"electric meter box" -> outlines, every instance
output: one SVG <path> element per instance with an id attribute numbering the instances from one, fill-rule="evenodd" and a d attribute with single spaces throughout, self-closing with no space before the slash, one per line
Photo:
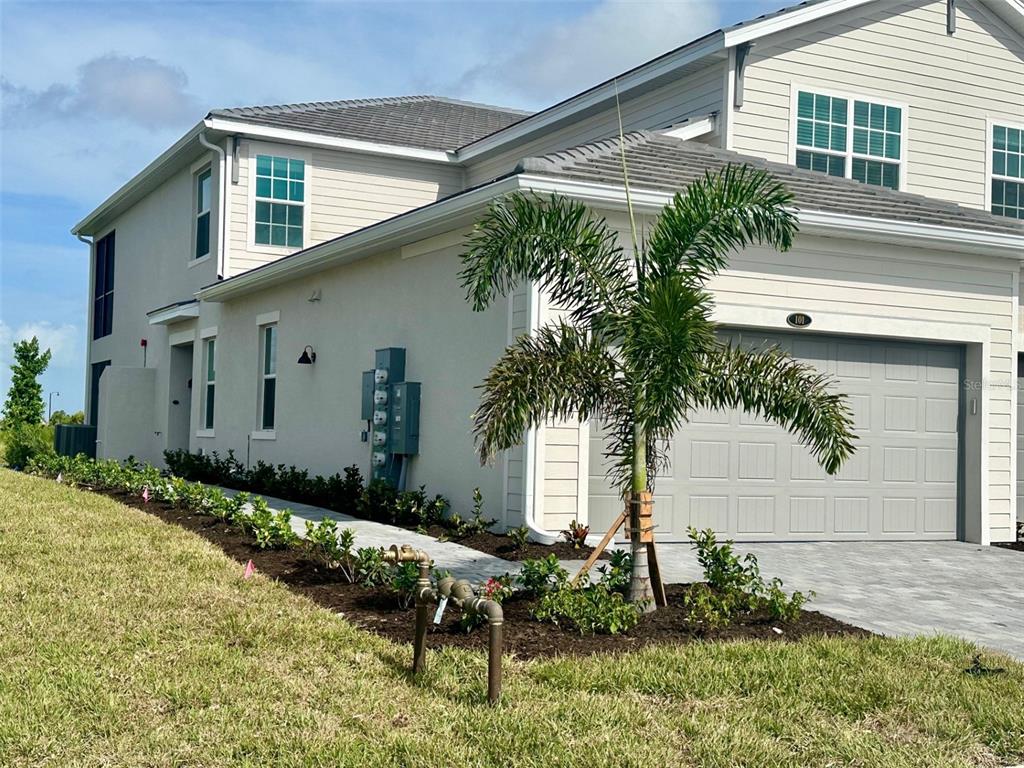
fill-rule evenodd
<path id="1" fill-rule="evenodd" d="M 421 385 L 417 382 L 400 382 L 392 385 L 391 389 L 389 429 L 390 433 L 389 448 L 392 453 L 404 455 L 418 454 L 420 405 L 420 395 Z"/>
<path id="2" fill-rule="evenodd" d="M 372 420 L 373 416 L 374 404 L 373 399 L 375 386 L 374 375 L 375 371 L 371 370 L 362 372 L 361 418 L 364 422 Z"/>
<path id="3" fill-rule="evenodd" d="M 387 370 L 387 383 L 398 382 L 402 382 L 405 377 L 405 348 L 384 348 L 375 351 L 375 370 Z"/>

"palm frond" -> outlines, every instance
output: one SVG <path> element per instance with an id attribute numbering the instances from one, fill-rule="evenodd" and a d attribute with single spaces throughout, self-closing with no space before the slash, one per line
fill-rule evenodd
<path id="1" fill-rule="evenodd" d="M 523 335 L 507 348 L 483 382 L 481 403 L 474 417 L 474 431 L 481 463 L 486 463 L 499 451 L 508 449 L 520 443 L 524 432 L 550 419 L 588 419 L 600 412 L 616 388 L 617 363 L 601 344 L 573 326 L 560 322 L 540 328 L 535 335 Z"/>
<path id="2" fill-rule="evenodd" d="M 699 285 L 724 268 L 729 254 L 752 244 L 764 244 L 783 251 L 789 249 L 797 229 L 796 216 L 788 207 L 793 198 L 783 185 L 766 171 L 745 164 L 740 166 L 730 164 L 714 175 L 709 173 L 689 184 L 685 191 L 676 194 L 670 204 L 664 208 L 649 237 L 642 264 L 645 275 L 665 275 L 678 272 Z"/>
<path id="3" fill-rule="evenodd" d="M 516 193 L 494 201 L 469 238 L 459 277 L 474 311 L 481 311 L 499 296 L 506 295 L 523 280 L 536 281 L 550 296 L 553 303 L 568 310 L 574 321 L 581 322 L 603 311 L 613 309 L 627 295 L 632 283 L 632 268 L 618 244 L 616 232 L 581 203 L 555 195 L 545 199 L 530 195 Z"/>
<path id="4" fill-rule="evenodd" d="M 776 348 L 748 350 L 726 345 L 721 345 L 705 357 L 705 369 L 696 389 L 697 404 L 713 409 L 738 407 L 781 425 L 798 435 L 828 474 L 835 474 L 843 462 L 855 451 L 852 415 L 845 396 L 828 391 L 833 379 L 809 365 L 796 361 Z"/>

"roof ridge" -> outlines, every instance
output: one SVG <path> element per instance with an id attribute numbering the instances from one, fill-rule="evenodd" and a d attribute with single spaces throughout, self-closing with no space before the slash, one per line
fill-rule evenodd
<path id="1" fill-rule="evenodd" d="M 419 103 L 432 101 L 509 114 L 526 116 L 533 114 L 528 111 L 441 96 L 426 94 L 411 95 L 305 102 L 299 102 L 283 104 L 241 106 L 213 109 L 210 113 L 225 113 L 232 114 L 256 112 L 263 113 L 306 112 L 327 109 L 344 109 L 393 104 Z"/>
<path id="2" fill-rule="evenodd" d="M 543 155 L 526 157 L 521 159 L 514 172 L 541 172 L 549 170 L 560 170 L 579 161 L 605 156 L 620 150 L 623 145 L 628 149 L 654 139 L 654 134 L 646 130 L 636 130 L 617 136 L 609 137 L 570 147 Z"/>

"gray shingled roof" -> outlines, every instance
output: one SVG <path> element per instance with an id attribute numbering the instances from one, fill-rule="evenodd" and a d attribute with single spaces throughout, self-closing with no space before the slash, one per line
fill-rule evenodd
<path id="1" fill-rule="evenodd" d="M 992 232 L 1024 235 L 1024 223 L 978 210 L 914 194 L 904 193 L 831 176 L 711 147 L 695 141 L 686 141 L 656 133 L 641 131 L 625 135 L 627 166 L 632 187 L 673 193 L 708 171 L 715 172 L 729 163 L 745 163 L 770 170 L 793 193 L 797 206 L 805 210 L 831 212 Z M 587 144 L 539 157 L 524 159 L 517 170 L 580 181 L 621 185 L 623 177 L 618 137 Z"/>
<path id="2" fill-rule="evenodd" d="M 231 108 L 212 110 L 210 116 L 337 137 L 437 150 L 452 150 L 504 128 L 526 117 L 531 113 L 434 96 L 405 96 L 400 97 Z"/>

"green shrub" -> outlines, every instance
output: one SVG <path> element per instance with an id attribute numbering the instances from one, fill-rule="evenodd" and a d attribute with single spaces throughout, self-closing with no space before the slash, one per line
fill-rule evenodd
<path id="1" fill-rule="evenodd" d="M 514 593 L 514 577 L 507 573 L 503 575 L 488 578 L 479 591 L 480 596 L 501 604 Z M 486 617 L 481 614 L 463 611 L 458 622 L 461 629 L 468 633 L 477 627 L 487 623 Z"/>
<path id="2" fill-rule="evenodd" d="M 339 570 L 347 583 L 354 583 L 357 577 L 354 547 L 355 535 L 351 527 L 338 531 L 336 522 L 325 517 L 318 525 L 309 521 L 305 521 L 305 540 L 304 544 L 309 555 L 329 568 Z"/>
<path id="3" fill-rule="evenodd" d="M 415 598 L 415 593 L 419 572 L 417 564 L 413 562 L 402 562 L 393 567 L 391 578 L 391 587 L 395 591 L 400 609 L 405 610 L 411 606 Z"/>
<path id="4" fill-rule="evenodd" d="M 17 424 L 6 428 L 3 435 L 4 455 L 4 461 L 6 465 L 14 469 L 21 470 L 29 466 L 34 458 L 54 455 L 54 431 L 51 426 L 40 424 Z"/>
<path id="5" fill-rule="evenodd" d="M 641 615 L 637 604 L 626 602 L 621 594 L 611 591 L 601 583 L 583 588 L 564 587 L 544 593 L 532 611 L 535 619 L 573 628 L 583 634 L 616 634 L 629 631 L 638 623 Z"/>
<path id="6" fill-rule="evenodd" d="M 383 557 L 383 552 L 381 548 L 365 547 L 357 550 L 356 557 L 356 568 L 357 580 L 367 587 L 381 586 L 387 583 L 390 577 L 390 569 Z"/>
<path id="7" fill-rule="evenodd" d="M 529 542 L 529 529 L 525 526 L 520 526 L 508 530 L 506 534 L 512 542 L 514 552 L 520 552 L 524 550 Z"/>
<path id="8" fill-rule="evenodd" d="M 600 581 L 609 591 L 625 594 L 629 587 L 631 579 L 632 557 L 628 551 L 622 550 L 611 550 L 608 563 L 599 567 Z"/>
<path id="9" fill-rule="evenodd" d="M 590 531 L 590 527 L 582 524 L 575 520 L 572 520 L 568 529 L 561 531 L 563 539 L 575 549 L 582 549 L 586 544 L 586 539 Z"/>
<path id="10" fill-rule="evenodd" d="M 568 572 L 560 566 L 558 557 L 553 553 L 542 559 L 527 559 L 522 561 L 520 571 L 516 578 L 518 585 L 529 595 L 538 595 L 562 588 L 568 582 Z"/>

